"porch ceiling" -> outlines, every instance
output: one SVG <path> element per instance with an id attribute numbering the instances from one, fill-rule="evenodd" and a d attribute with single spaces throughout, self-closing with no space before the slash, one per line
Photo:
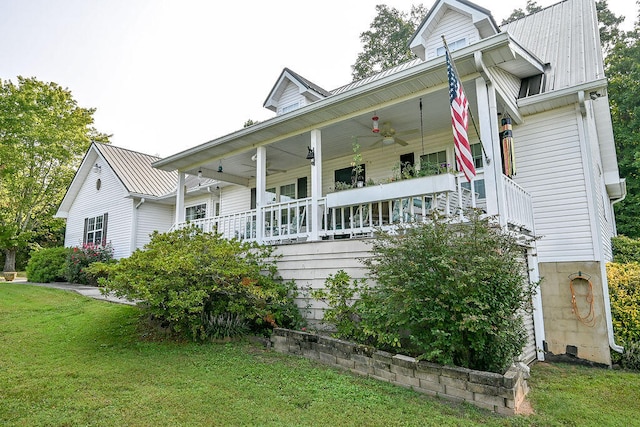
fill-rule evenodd
<path id="1" fill-rule="evenodd" d="M 323 161 L 352 154 L 352 142 L 359 141 L 363 151 L 381 147 L 376 143 L 381 137 L 371 132 L 373 114 L 379 117 L 380 127 L 389 122 L 400 138 L 407 141 L 420 139 L 420 114 L 419 103 L 422 98 L 424 136 L 442 131 L 451 127 L 446 70 L 443 56 L 429 61 L 412 63 L 396 72 L 355 83 L 344 90 L 336 90 L 332 96 L 296 110 L 189 149 L 155 163 L 154 167 L 166 170 L 176 170 L 197 175 L 198 169 L 207 177 L 246 185 L 256 172 L 255 162 L 251 159 L 258 146 L 266 146 L 268 174 L 281 173 L 310 164 L 306 157 L 312 129 L 320 129 L 322 134 L 322 149 Z M 466 94 L 473 112 L 477 115 L 475 81 L 478 76 L 474 54 L 479 48 L 492 65 L 505 68 L 509 61 L 519 62 L 511 67 L 530 74 L 535 67 L 520 64 L 531 60 L 514 54 L 514 42 L 504 33 L 482 41 L 476 46 L 470 46 L 456 52 L 455 57 L 458 72 L 462 76 Z M 223 175 L 216 172 L 222 164 Z"/>

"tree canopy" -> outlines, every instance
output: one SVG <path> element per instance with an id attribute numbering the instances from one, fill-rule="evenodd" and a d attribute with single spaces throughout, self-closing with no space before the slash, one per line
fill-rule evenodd
<path id="1" fill-rule="evenodd" d="M 606 58 L 606 71 L 609 83 L 608 91 L 611 107 L 611 111 L 620 175 L 626 179 L 627 185 L 627 196 L 623 201 L 616 205 L 616 220 L 618 233 L 634 238 L 640 238 L 640 84 L 640 28 L 637 22 L 635 29 L 618 38 Z"/>
<path id="2" fill-rule="evenodd" d="M 514 9 L 510 15 L 502 21 L 501 25 L 504 25 L 526 16 L 532 13 L 538 12 L 543 8 L 539 6 L 535 0 L 527 0 L 527 2 L 524 12 L 522 8 Z"/>
<path id="3" fill-rule="evenodd" d="M 5 253 L 4 271 L 15 271 L 15 252 L 32 241 L 37 230 L 47 229 L 55 220 L 53 216 L 82 158 L 92 141 L 108 142 L 108 137 L 92 127 L 94 109 L 79 108 L 70 91 L 54 83 L 41 82 L 34 78 L 17 77 L 17 84 L 9 80 L 0 80 L 0 247 Z"/>
<path id="4" fill-rule="evenodd" d="M 421 4 L 412 6 L 409 14 L 383 4 L 375 6 L 378 13 L 370 25 L 370 29 L 360 34 L 363 50 L 357 56 L 356 62 L 352 66 L 352 76 L 354 80 L 362 79 L 406 61 L 413 59 L 415 56 L 408 47 L 408 41 L 416 30 L 422 19 L 426 15 L 427 9 Z"/>

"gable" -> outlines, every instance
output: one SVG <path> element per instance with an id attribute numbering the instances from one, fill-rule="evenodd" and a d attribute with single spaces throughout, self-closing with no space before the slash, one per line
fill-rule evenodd
<path id="1" fill-rule="evenodd" d="M 332 94 L 287 68 L 285 68 L 278 79 L 265 101 L 264 107 L 276 112 L 280 115 L 296 109 L 318 100 L 328 97 Z"/>
<path id="2" fill-rule="evenodd" d="M 489 11 L 470 2 L 459 0 L 440 0 L 432 8 L 422 22 L 409 43 L 410 49 L 424 61 L 445 54 L 437 50 L 443 46 L 442 35 L 444 35 L 451 50 L 457 49 L 475 43 L 484 38 L 497 34 L 499 30 Z"/>

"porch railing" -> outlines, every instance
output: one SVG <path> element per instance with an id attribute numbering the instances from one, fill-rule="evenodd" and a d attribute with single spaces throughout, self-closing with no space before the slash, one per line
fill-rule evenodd
<path id="1" fill-rule="evenodd" d="M 508 224 L 530 232 L 534 232 L 534 221 L 531 195 L 511 179 L 502 174 L 502 181 L 505 192 L 506 211 L 506 218 Z"/>
<path id="2" fill-rule="evenodd" d="M 428 220 L 434 213 L 449 216 L 456 216 L 463 221 L 463 210 L 471 207 L 486 208 L 486 200 L 478 198 L 474 183 L 463 184 L 460 177 L 436 191 L 432 189 L 421 192 L 417 185 L 414 194 L 405 192 L 401 197 L 392 197 L 364 202 L 348 203 L 349 198 L 343 198 L 338 206 L 334 198 L 330 202 L 325 198 L 318 200 L 319 220 L 317 235 L 321 238 L 348 238 L 372 235 L 377 228 L 388 229 L 398 225 Z M 305 198 L 267 205 L 261 209 L 259 214 L 255 209 L 239 213 L 195 220 L 174 225 L 179 228 L 191 223 L 206 232 L 217 231 L 227 238 L 238 238 L 242 240 L 257 240 L 260 234 L 263 242 L 282 243 L 307 240 L 311 236 L 314 225 L 312 221 L 312 198 Z M 530 195 L 511 179 L 503 175 L 507 211 L 506 215 L 508 224 L 533 232 L 533 215 Z M 257 214 L 262 215 L 263 231 L 259 234 L 257 228 Z"/>

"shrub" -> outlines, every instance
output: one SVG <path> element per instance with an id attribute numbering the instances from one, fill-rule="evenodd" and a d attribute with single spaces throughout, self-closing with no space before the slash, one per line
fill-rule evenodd
<path id="1" fill-rule="evenodd" d="M 523 310 L 531 309 L 531 297 L 536 284 L 528 283 L 526 266 L 523 260 L 523 249 L 512 235 L 503 231 L 496 222 L 473 211 L 468 214 L 469 222 L 454 224 L 438 219 L 393 233 L 383 233 L 373 243 L 373 257 L 364 261 L 377 286 L 365 289 L 360 287 L 361 301 L 353 306 L 357 320 L 354 335 L 372 339 L 376 346 L 404 347 L 411 353 L 418 354 L 420 358 L 443 364 L 452 364 L 468 368 L 503 373 L 521 352 L 526 342 L 526 335 L 521 314 Z M 333 306 L 337 313 L 348 312 L 349 306 Z"/>
<path id="2" fill-rule="evenodd" d="M 86 269 L 92 264 L 96 262 L 100 262 L 107 263 L 113 260 L 113 249 L 111 244 L 103 245 L 84 244 L 82 247 L 73 247 L 68 253 L 66 265 L 66 277 L 68 281 L 72 283 L 97 286 L 97 282 L 87 273 Z"/>
<path id="3" fill-rule="evenodd" d="M 633 342 L 640 342 L 640 265 L 637 261 L 625 264 L 615 263 L 607 263 L 607 275 L 611 305 L 611 311 L 615 337 L 617 341 L 626 344 Z"/>
<path id="4" fill-rule="evenodd" d="M 359 300 L 357 299 L 359 291 L 364 289 L 365 282 L 353 279 L 344 270 L 340 270 L 334 275 L 329 275 L 325 281 L 325 285 L 324 289 L 316 289 L 311 292 L 311 296 L 316 299 L 324 301 L 328 306 L 324 313 L 323 322 L 334 326 L 336 330 L 334 337 L 342 339 L 349 339 L 358 341 L 362 341 L 364 336 L 360 333 L 359 316 Z"/>
<path id="5" fill-rule="evenodd" d="M 29 281 L 41 283 L 57 282 L 66 280 L 66 261 L 69 249 L 64 247 L 48 248 L 40 249 L 31 253 L 31 256 L 26 268 L 27 278 Z"/>
<path id="6" fill-rule="evenodd" d="M 621 357 L 621 363 L 622 367 L 626 369 L 640 371 L 640 342 L 636 341 L 637 342 L 629 342 L 625 344 L 625 348 L 623 353 Z"/>
<path id="7" fill-rule="evenodd" d="M 623 236 L 619 236 L 612 238 L 613 253 L 614 257 L 614 262 L 621 263 L 640 262 L 640 239 L 634 239 Z"/>
<path id="8" fill-rule="evenodd" d="M 225 239 L 219 234 L 204 233 L 195 226 L 163 234 L 154 233 L 149 244 L 115 265 L 109 267 L 108 278 L 100 281 L 105 287 L 105 292 L 114 291 L 117 295 L 145 301 L 145 308 L 151 317 L 164 324 L 171 330 L 197 341 L 220 338 L 224 335 L 236 335 L 245 333 L 247 329 L 260 333 L 267 332 L 275 326 L 299 328 L 302 323 L 302 317 L 294 302 L 295 284 L 291 282 L 284 282 L 277 276 L 276 261 L 271 247 Z"/>

